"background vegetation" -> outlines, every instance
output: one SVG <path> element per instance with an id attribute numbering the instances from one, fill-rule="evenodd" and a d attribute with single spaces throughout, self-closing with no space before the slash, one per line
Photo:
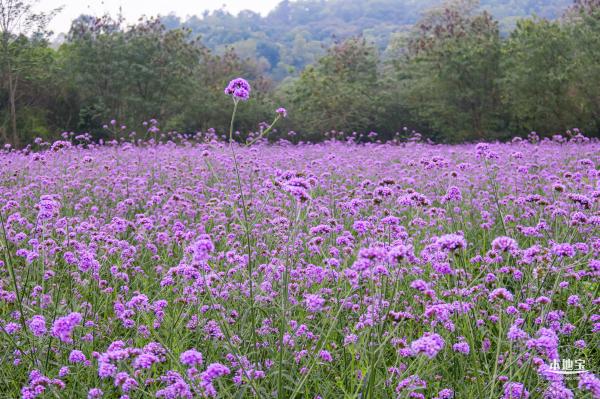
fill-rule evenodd
<path id="1" fill-rule="evenodd" d="M 98 139 L 109 135 L 104 126 L 114 119 L 126 134 L 136 130 L 139 138 L 147 133 L 141 122 L 154 118 L 162 131 L 192 132 L 214 128 L 219 132 L 226 130 L 229 99 L 221 93 L 228 79 L 239 75 L 250 79 L 254 89 L 252 99 L 239 116 L 241 131 L 257 130 L 256 120 L 270 120 L 277 105 L 288 107 L 290 115 L 280 132 L 292 140 L 320 140 L 330 131 L 365 134 L 376 132 L 381 140 L 418 131 L 438 141 L 454 142 L 468 140 L 501 139 L 536 131 L 544 136 L 578 127 L 591 136 L 600 134 L 600 0 L 517 0 L 449 1 L 441 4 L 433 0 L 337 0 L 283 1 L 267 17 L 248 11 L 235 16 L 221 10 L 183 21 L 172 15 L 142 20 L 128 27 L 118 18 L 80 16 L 59 43 L 51 43 L 45 27 L 52 14 L 33 14 L 26 1 L 0 0 L 1 28 L 0 65 L 0 141 L 20 147 L 38 137 L 48 139 L 57 137 L 64 131 L 88 132 Z M 10 23 L 18 15 L 19 25 Z"/>

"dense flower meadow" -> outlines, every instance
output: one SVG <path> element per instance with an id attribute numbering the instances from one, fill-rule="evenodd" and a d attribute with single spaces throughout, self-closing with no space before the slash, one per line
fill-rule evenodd
<path id="1" fill-rule="evenodd" d="M 198 397 L 327 398 L 600 398 L 599 360 L 600 356 L 600 142 L 582 138 L 454 146 L 422 144 L 356 144 L 349 140 L 319 144 L 232 146 L 207 135 L 200 141 L 85 144 L 60 141 L 41 151 L 14 151 L 1 153 L 0 310 L 0 398 L 194 398 Z"/>

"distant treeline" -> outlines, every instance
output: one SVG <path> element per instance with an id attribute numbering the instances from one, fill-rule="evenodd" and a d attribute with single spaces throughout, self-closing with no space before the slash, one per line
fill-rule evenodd
<path id="1" fill-rule="evenodd" d="M 317 141 L 326 137 L 325 132 L 377 132 L 380 140 L 417 131 L 437 141 L 454 142 L 469 140 L 502 139 L 535 131 L 545 136 L 577 127 L 592 136 L 600 134 L 600 0 L 576 0 L 555 19 L 533 17 L 518 20 L 509 35 L 502 35 L 498 20 L 474 1 L 450 1 L 425 11 L 411 29 L 399 26 L 390 36 L 384 50 L 365 33 L 335 40 L 312 63 L 282 80 L 257 57 L 242 57 L 235 48 L 212 50 L 203 37 L 186 28 L 167 28 L 160 19 L 146 19 L 126 28 L 119 19 L 82 17 L 75 20 L 64 43 L 54 50 L 43 32 L 50 14 L 35 14 L 26 1 L 0 0 L 20 7 L 0 7 L 13 13 L 2 17 L 3 22 L 18 17 L 19 25 L 1 24 L 0 63 L 3 84 L 0 90 L 0 142 L 21 146 L 39 137 L 46 139 L 58 138 L 63 131 L 88 132 L 95 138 L 111 137 L 115 128 L 122 137 L 136 130 L 138 139 L 148 133 L 143 121 L 157 118 L 161 131 L 192 132 L 214 128 L 220 133 L 228 128 L 231 100 L 222 91 L 231 77 L 244 76 L 253 86 L 251 100 L 239 107 L 236 128 L 244 134 L 259 129 L 259 122 L 271 120 L 278 105 L 288 108 L 289 116 L 272 137 Z M 282 2 L 273 14 L 298 3 Z M 325 0 L 299 3 L 329 4 Z M 302 45 L 293 51 L 303 54 Z"/>
<path id="2" fill-rule="evenodd" d="M 282 0 L 274 10 L 264 17 L 252 11 L 244 11 L 235 16 L 223 10 L 182 19 L 174 15 L 161 16 L 161 20 L 168 29 L 185 27 L 190 29 L 193 36 L 201 35 L 203 44 L 219 55 L 232 46 L 241 57 L 254 59 L 262 71 L 277 81 L 298 73 L 324 55 L 327 49 L 337 41 L 354 36 L 361 36 L 376 47 L 384 60 L 395 50 L 395 38 L 407 31 L 419 20 L 424 12 L 442 4 L 440 0 Z M 506 36 L 515 26 L 517 20 L 534 15 L 542 18 L 558 19 L 571 4 L 573 0 L 481 0 L 472 4 L 476 11 L 486 10 L 498 20 L 501 35 Z"/>

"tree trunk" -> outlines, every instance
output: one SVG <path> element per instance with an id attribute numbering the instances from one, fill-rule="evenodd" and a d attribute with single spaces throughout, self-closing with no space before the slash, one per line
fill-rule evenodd
<path id="1" fill-rule="evenodd" d="M 4 128 L 0 126 L 0 137 L 2 141 L 1 145 L 2 144 L 6 144 L 10 142 L 9 141 L 6 130 Z"/>
<path id="2" fill-rule="evenodd" d="M 9 92 L 10 114 L 11 122 L 12 144 L 13 146 L 18 147 L 19 143 L 19 140 L 17 128 L 16 97 L 17 83 L 15 77 L 14 78 L 12 72 L 9 68 L 8 75 Z"/>
<path id="3" fill-rule="evenodd" d="M 8 32 L 2 32 L 2 45 L 1 49 L 2 51 L 1 55 L 3 62 L 2 68 L 2 72 L 6 71 L 6 75 L 2 74 L 4 82 L 12 82 L 12 76 L 10 72 L 9 52 L 8 43 Z M 0 128 L 0 131 L 3 142 L 3 144 L 7 144 L 11 142 L 8 133 L 8 129 Z M 10 83 L 7 86 L 8 91 L 10 114 L 11 120 L 12 122 L 12 110 L 11 93 L 13 92 L 11 89 L 12 84 Z"/>

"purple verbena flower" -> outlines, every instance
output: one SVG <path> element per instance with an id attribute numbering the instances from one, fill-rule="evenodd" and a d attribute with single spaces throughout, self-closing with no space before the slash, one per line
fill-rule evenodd
<path id="1" fill-rule="evenodd" d="M 80 313 L 74 312 L 67 316 L 61 317 L 55 320 L 52 327 L 52 335 L 57 338 L 66 343 L 73 343 L 72 334 L 75 327 L 82 321 L 82 317 Z"/>
<path id="2" fill-rule="evenodd" d="M 509 382 L 504 385 L 504 390 L 503 399 L 525 399 L 529 398 L 529 392 L 525 388 L 524 384 L 515 382 Z"/>
<path id="3" fill-rule="evenodd" d="M 202 353 L 201 353 L 194 349 L 191 349 L 184 352 L 180 355 L 180 362 L 185 365 L 190 367 L 195 366 L 201 366 L 203 362 L 203 358 Z"/>
<path id="4" fill-rule="evenodd" d="M 445 343 L 442 337 L 435 333 L 426 333 L 424 336 L 416 340 L 411 343 L 411 347 L 412 351 L 416 354 L 424 354 L 431 359 L 435 357 L 443 348 Z"/>
<path id="5" fill-rule="evenodd" d="M 43 316 L 39 315 L 34 315 L 28 322 L 28 326 L 33 335 L 37 337 L 43 336 L 47 331 L 45 318 Z"/>
<path id="6" fill-rule="evenodd" d="M 245 101 L 249 99 L 251 90 L 250 84 L 246 80 L 242 78 L 237 78 L 230 81 L 228 85 L 224 90 L 225 94 L 232 96 L 235 101 L 240 100 Z"/>

